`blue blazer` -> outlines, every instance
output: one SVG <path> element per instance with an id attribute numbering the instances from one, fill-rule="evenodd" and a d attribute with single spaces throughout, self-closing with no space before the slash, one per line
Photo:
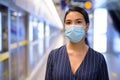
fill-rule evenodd
<path id="1" fill-rule="evenodd" d="M 84 59 L 79 67 L 75 73 L 74 75 L 72 72 L 72 68 L 71 70 L 70 62 L 68 56 L 67 49 L 66 51 L 66 47 L 65 45 L 57 49 L 51 51 L 48 58 L 46 72 L 45 80 L 109 80 L 107 67 L 106 62 L 103 55 L 102 54 L 95 51 L 91 48 L 89 47 L 88 51 Z"/>

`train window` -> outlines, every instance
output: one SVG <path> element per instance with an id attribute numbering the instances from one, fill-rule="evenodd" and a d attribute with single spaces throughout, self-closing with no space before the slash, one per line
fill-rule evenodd
<path id="1" fill-rule="evenodd" d="M 40 23 L 39 21 L 38 28 L 38 36 L 39 38 L 38 49 L 39 47 L 38 52 L 40 57 L 43 55 L 44 51 L 44 22 L 42 20 Z"/>
<path id="2" fill-rule="evenodd" d="M 8 8 L 0 4 L 0 54 L 6 54 L 3 52 L 7 52 L 8 50 Z M 9 74 L 8 69 L 8 59 L 0 61 L 0 80 L 8 80 L 8 72 Z M 2 57 L 4 57 L 3 55 Z"/>
<path id="3" fill-rule="evenodd" d="M 38 20 L 37 19 L 32 17 L 33 16 L 30 16 L 29 27 L 29 39 L 30 41 L 34 41 L 38 40 Z"/>
<path id="4" fill-rule="evenodd" d="M 7 7 L 0 5 L 0 52 L 3 52 L 8 51 L 8 11 Z"/>
<path id="5" fill-rule="evenodd" d="M 19 15 L 19 41 L 21 41 L 25 40 L 26 35 L 25 34 L 25 15 L 21 15 L 20 17 Z M 21 12 L 21 14 L 22 14 L 22 13 Z"/>
<path id="6" fill-rule="evenodd" d="M 1 19 L 2 21 L 1 17 L 2 18 L 1 16 L 1 11 L 0 14 L 0 53 L 2 50 L 2 24 L 1 26 L 2 22 Z"/>
<path id="7" fill-rule="evenodd" d="M 13 11 L 11 11 L 11 43 L 13 43 L 17 42 L 17 16 L 15 12 Z"/>
<path id="8" fill-rule="evenodd" d="M 32 22 L 33 22 L 33 41 L 38 40 L 38 23 L 37 19 L 34 18 Z"/>
<path id="9" fill-rule="evenodd" d="M 10 52 L 11 58 L 10 56 L 11 60 L 11 64 L 10 62 L 11 66 L 11 73 L 9 74 L 12 74 L 11 77 L 12 80 L 14 79 L 16 80 L 18 77 L 20 80 L 24 80 L 22 79 L 25 78 L 25 70 L 26 72 L 25 68 L 26 70 L 25 63 L 25 59 L 26 55 L 25 57 L 26 46 L 25 45 L 27 44 L 24 44 L 25 36 L 26 38 L 25 27 L 25 14 L 22 13 L 17 11 L 12 11 L 11 9 L 10 14 L 10 33 L 11 39 L 10 37 L 11 41 L 10 39 L 11 44 L 10 42 L 11 48 Z M 22 45 L 16 45 L 20 43 Z M 17 67 L 21 65 L 24 65 L 20 67 Z M 15 47 L 14 45 L 15 43 Z M 21 59 L 22 57 L 22 61 Z M 24 66 L 24 70 L 23 68 Z"/>
<path id="10" fill-rule="evenodd" d="M 44 22 L 39 22 L 38 25 L 38 37 L 41 39 L 43 39 L 44 35 Z"/>

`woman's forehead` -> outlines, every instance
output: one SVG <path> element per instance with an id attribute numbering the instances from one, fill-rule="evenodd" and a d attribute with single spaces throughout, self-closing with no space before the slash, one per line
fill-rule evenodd
<path id="1" fill-rule="evenodd" d="M 81 13 L 74 11 L 70 12 L 66 15 L 66 20 L 69 19 L 84 19 L 83 15 Z"/>

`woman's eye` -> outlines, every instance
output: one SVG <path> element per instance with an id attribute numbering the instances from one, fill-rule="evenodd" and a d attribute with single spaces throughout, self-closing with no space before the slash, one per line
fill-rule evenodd
<path id="1" fill-rule="evenodd" d="M 72 23 L 70 22 L 65 22 L 65 24 L 69 25 L 70 24 Z"/>
<path id="2" fill-rule="evenodd" d="M 78 24 L 82 23 L 80 22 L 82 21 L 77 21 Z"/>

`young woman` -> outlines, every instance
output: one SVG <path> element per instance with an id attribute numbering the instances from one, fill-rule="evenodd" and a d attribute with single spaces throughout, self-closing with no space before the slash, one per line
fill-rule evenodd
<path id="1" fill-rule="evenodd" d="M 46 73 L 45 80 L 109 80 L 108 75 L 107 67 L 106 62 L 103 55 L 100 53 L 96 51 L 95 51 L 87 45 L 85 44 L 85 40 L 86 34 L 89 28 L 89 20 L 88 13 L 82 8 L 75 6 L 73 6 L 67 11 L 64 18 L 65 34 L 69 39 L 70 41 L 65 45 L 64 45 L 57 49 L 51 51 L 48 58 Z"/>

